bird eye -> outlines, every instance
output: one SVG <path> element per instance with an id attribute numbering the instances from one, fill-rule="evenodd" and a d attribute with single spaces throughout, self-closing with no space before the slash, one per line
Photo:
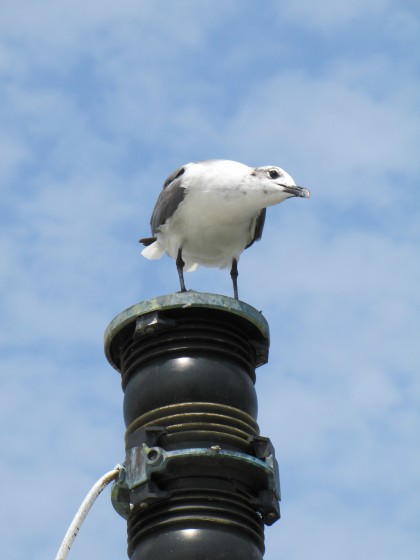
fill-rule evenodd
<path id="1" fill-rule="evenodd" d="M 276 169 L 272 169 L 268 171 L 268 174 L 270 178 L 275 179 L 279 177 L 280 176 L 279 172 Z"/>

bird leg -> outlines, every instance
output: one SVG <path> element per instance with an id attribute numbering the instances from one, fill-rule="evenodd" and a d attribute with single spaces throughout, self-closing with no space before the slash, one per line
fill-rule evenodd
<path id="1" fill-rule="evenodd" d="M 236 258 L 235 257 L 232 261 L 232 266 L 230 271 L 230 275 L 232 279 L 233 285 L 234 294 L 234 298 L 238 300 L 238 288 L 237 284 L 238 272 L 238 262 Z"/>
<path id="2" fill-rule="evenodd" d="M 181 292 L 185 292 L 187 291 L 185 285 L 183 273 L 183 270 L 185 263 L 182 258 L 182 248 L 181 246 L 178 250 L 177 258 L 176 261 L 176 265 L 179 277 Z"/>

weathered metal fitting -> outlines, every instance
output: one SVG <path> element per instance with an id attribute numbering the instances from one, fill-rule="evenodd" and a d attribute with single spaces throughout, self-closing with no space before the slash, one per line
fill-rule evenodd
<path id="1" fill-rule="evenodd" d="M 270 439 L 266 437 L 257 435 L 259 436 L 252 436 L 248 438 L 248 439 L 252 446 L 254 453 L 257 458 L 264 459 L 270 456 L 270 455 L 274 455 L 274 448 L 272 444 Z"/>
<path id="2" fill-rule="evenodd" d="M 145 443 L 149 448 L 156 447 L 161 436 L 167 433 L 166 429 L 160 426 L 146 426 L 141 428 L 130 433 L 126 433 L 126 437 L 125 441 L 127 450 L 134 447 L 138 447 Z"/>
<path id="3" fill-rule="evenodd" d="M 137 338 L 147 334 L 155 333 L 157 330 L 174 327 L 176 325 L 176 321 L 163 316 L 159 311 L 157 311 L 138 317 L 135 324 L 135 329 L 133 337 Z"/>
<path id="4" fill-rule="evenodd" d="M 120 465 L 120 470 L 118 475 L 112 486 L 111 493 L 111 501 L 114 508 L 121 517 L 128 519 L 131 507 L 130 500 L 130 490 L 126 482 L 126 469 L 125 465 Z"/>
<path id="5" fill-rule="evenodd" d="M 179 310 L 186 310 L 185 317 L 192 311 L 216 314 L 238 322 L 247 330 L 249 343 L 253 346 L 256 354 L 255 366 L 258 367 L 268 362 L 269 336 L 269 326 L 263 315 L 254 308 L 242 301 L 225 296 L 214 294 L 189 291 L 162 296 L 139 303 L 123 311 L 112 320 L 105 332 L 105 353 L 110 364 L 117 370 L 121 372 L 121 351 L 123 343 L 135 331 L 135 336 L 138 337 L 149 332 L 155 332 L 163 327 L 167 328 L 171 326 L 167 321 L 176 320 L 168 315 L 179 314 Z"/>
<path id="6" fill-rule="evenodd" d="M 167 451 L 159 447 L 150 447 L 144 443 L 139 446 L 127 449 L 125 477 L 114 484 L 112 496 L 112 503 L 119 514 L 126 518 L 131 507 L 130 503 L 140 503 L 143 508 L 154 502 L 168 497 L 168 493 L 161 490 L 156 482 L 152 477 L 158 475 L 162 477 L 167 476 L 177 468 L 192 476 L 198 470 L 203 473 L 228 472 L 233 480 L 237 480 L 241 482 L 244 477 L 253 481 L 255 488 L 253 492 L 254 497 L 249 499 L 258 509 L 261 513 L 264 521 L 268 526 L 274 523 L 280 516 L 279 510 L 280 490 L 278 467 L 271 442 L 265 438 L 259 438 L 265 440 L 265 448 L 270 450 L 269 454 L 262 458 L 235 451 L 222 449 L 217 445 L 207 448 L 196 448 Z"/>
<path id="7" fill-rule="evenodd" d="M 153 448 L 150 448 L 147 453 L 146 460 L 147 464 L 156 466 L 160 464 L 162 462 L 163 458 L 162 449 L 157 447 Z"/>

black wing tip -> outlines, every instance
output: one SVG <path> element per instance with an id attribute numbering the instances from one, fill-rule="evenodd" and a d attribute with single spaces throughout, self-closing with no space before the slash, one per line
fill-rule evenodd
<path id="1" fill-rule="evenodd" d="M 266 208 L 263 208 L 258 215 L 255 226 L 254 236 L 252 240 L 250 242 L 245 248 L 246 249 L 250 247 L 254 242 L 259 241 L 262 237 L 262 235 L 264 227 L 266 215 Z"/>
<path id="2" fill-rule="evenodd" d="M 178 168 L 168 176 L 163 185 L 163 189 L 167 188 L 170 184 L 181 176 L 182 176 L 185 171 L 185 166 L 180 166 L 182 167 Z"/>
<path id="3" fill-rule="evenodd" d="M 156 241 L 157 241 L 157 238 L 155 237 L 151 237 L 147 238 L 143 238 L 139 239 L 139 243 L 141 243 L 145 246 L 149 246 L 150 245 Z"/>

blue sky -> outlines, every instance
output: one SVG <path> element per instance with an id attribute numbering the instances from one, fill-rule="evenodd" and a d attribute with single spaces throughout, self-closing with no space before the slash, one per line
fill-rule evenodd
<path id="1" fill-rule="evenodd" d="M 267 559 L 299 560 L 310 557 L 326 560 L 417 558 L 420 550 L 420 376 L 419 155 L 420 151 L 419 58 L 420 7 L 415 0 L 292 1 L 88 0 L 17 0 L 0 6 L 0 254 L 1 476 L 2 498 L 0 531 L 2 556 L 14 560 L 29 556 L 35 560 L 54 557 L 68 524 L 93 481 L 123 459 L 122 393 L 118 376 L 103 356 L 103 331 L 114 316 L 136 302 L 179 289 L 174 263 L 168 257 L 152 263 L 141 257 L 137 239 L 149 233 L 149 217 L 164 179 L 176 166 L 203 158 L 235 159 L 252 166 L 279 165 L 313 193 L 309 201 L 293 199 L 269 209 L 263 239 L 241 256 L 239 284 L 241 299 L 263 311 L 271 326 L 271 362 L 258 371 L 259 421 L 262 434 L 271 437 L 278 455 L 282 484 L 282 519 L 266 531 Z M 114 511 L 106 491 L 93 509 L 70 554 L 74 558 L 126 558 L 125 523 Z M 187 288 L 231 295 L 229 272 L 202 269 L 186 276 Z"/>

